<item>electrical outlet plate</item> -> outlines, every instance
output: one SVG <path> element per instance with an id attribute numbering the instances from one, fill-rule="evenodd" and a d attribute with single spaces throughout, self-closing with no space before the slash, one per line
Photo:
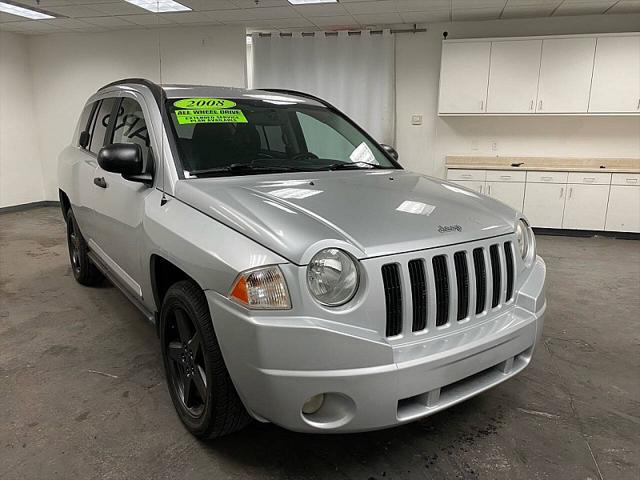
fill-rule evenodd
<path id="1" fill-rule="evenodd" d="M 423 116 L 420 114 L 413 114 L 411 117 L 411 124 L 414 125 L 422 125 L 423 121 Z"/>

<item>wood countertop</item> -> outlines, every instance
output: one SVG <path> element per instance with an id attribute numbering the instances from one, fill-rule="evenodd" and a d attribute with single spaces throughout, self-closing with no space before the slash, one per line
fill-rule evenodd
<path id="1" fill-rule="evenodd" d="M 465 156 L 446 156 L 446 167 L 452 169 L 504 170 L 561 171 L 596 172 L 609 173 L 640 173 L 640 158 L 579 158 L 557 157 L 517 157 Z M 522 164 L 514 167 L 513 164 Z"/>

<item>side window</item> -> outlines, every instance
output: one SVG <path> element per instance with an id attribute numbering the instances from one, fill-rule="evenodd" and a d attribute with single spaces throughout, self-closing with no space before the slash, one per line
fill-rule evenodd
<path id="1" fill-rule="evenodd" d="M 84 148 L 88 147 L 88 143 L 83 145 L 81 142 L 81 136 L 83 132 L 88 132 L 84 135 L 89 135 L 91 125 L 90 123 L 91 117 L 97 102 L 94 102 L 86 105 L 81 114 L 78 124 L 78 129 L 77 134 L 78 142 L 80 147 Z"/>
<path id="2" fill-rule="evenodd" d="M 356 147 L 345 138 L 337 133 L 335 129 L 329 125 L 313 117 L 297 111 L 297 116 L 306 142 L 308 151 L 323 159 L 330 159 L 334 160 L 348 159 Z"/>
<path id="3" fill-rule="evenodd" d="M 115 98 L 107 98 L 102 101 L 99 108 L 96 116 L 94 122 L 93 132 L 91 136 L 90 151 L 97 154 L 100 149 L 104 146 L 105 135 L 109 124 L 111 112 L 116 100 Z"/>
<path id="4" fill-rule="evenodd" d="M 262 129 L 261 141 L 263 150 L 281 153 L 286 153 L 286 146 L 283 139 L 283 133 L 281 125 L 264 125 Z"/>
<path id="5" fill-rule="evenodd" d="M 140 145 L 142 149 L 143 159 L 145 166 L 149 155 L 150 145 L 149 134 L 141 106 L 137 101 L 129 98 L 124 98 L 119 108 L 114 127 L 113 138 L 112 143 L 134 143 Z"/>

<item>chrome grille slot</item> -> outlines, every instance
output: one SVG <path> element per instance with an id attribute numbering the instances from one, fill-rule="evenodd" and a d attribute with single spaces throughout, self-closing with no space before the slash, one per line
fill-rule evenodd
<path id="1" fill-rule="evenodd" d="M 511 242 L 505 242 L 504 245 L 505 260 L 506 266 L 506 277 L 507 286 L 506 297 L 505 301 L 508 302 L 513 298 L 514 288 L 514 261 Z"/>
<path id="2" fill-rule="evenodd" d="M 400 270 L 398 264 L 387 264 L 382 267 L 382 273 L 386 307 L 386 336 L 394 336 L 400 334 L 402 330 L 402 290 L 400 276 Z"/>
<path id="3" fill-rule="evenodd" d="M 473 250 L 474 266 L 476 285 L 476 305 L 475 314 L 478 315 L 485 310 L 486 298 L 486 291 L 487 285 L 485 260 L 483 248 L 477 248 Z"/>
<path id="4" fill-rule="evenodd" d="M 411 285 L 412 305 L 413 309 L 412 330 L 414 332 L 424 330 L 427 325 L 427 288 L 424 261 L 421 259 L 409 260 L 408 267 Z"/>
<path id="5" fill-rule="evenodd" d="M 501 291 L 501 271 L 499 250 L 497 244 L 495 244 L 490 246 L 490 259 L 491 263 L 492 283 L 492 308 L 496 308 L 499 304 Z"/>
<path id="6" fill-rule="evenodd" d="M 436 326 L 441 326 L 447 324 L 449 313 L 449 280 L 447 268 L 447 260 L 445 255 L 440 255 L 433 257 L 432 261 L 436 292 Z"/>
<path id="7" fill-rule="evenodd" d="M 468 316 L 469 308 L 469 275 L 467 263 L 467 254 L 463 251 L 454 253 L 454 260 L 458 298 L 457 307 L 457 320 L 460 321 L 464 319 Z"/>

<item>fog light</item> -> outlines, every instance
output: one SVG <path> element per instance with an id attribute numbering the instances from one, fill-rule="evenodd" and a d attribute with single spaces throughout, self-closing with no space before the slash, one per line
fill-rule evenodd
<path id="1" fill-rule="evenodd" d="M 319 394 L 311 397 L 305 402 L 302 408 L 302 412 L 308 415 L 316 413 L 322 406 L 324 402 L 325 396 L 324 394 Z"/>

